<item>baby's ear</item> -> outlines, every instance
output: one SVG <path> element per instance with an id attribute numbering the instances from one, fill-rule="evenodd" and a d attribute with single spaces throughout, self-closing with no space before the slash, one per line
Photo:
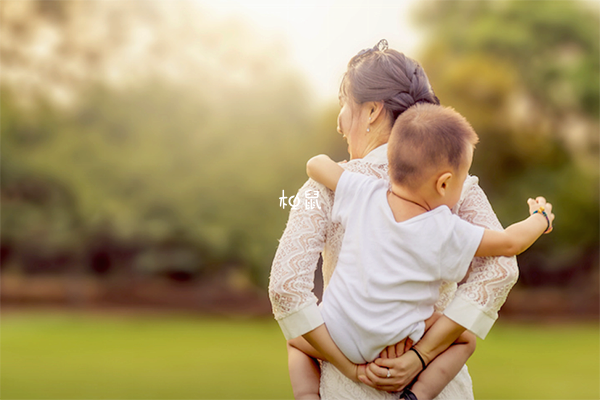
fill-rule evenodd
<path id="1" fill-rule="evenodd" d="M 442 174 L 441 174 L 436 181 L 436 190 L 441 197 L 445 196 L 449 181 L 452 179 L 453 175 L 451 172 L 446 172 Z"/>

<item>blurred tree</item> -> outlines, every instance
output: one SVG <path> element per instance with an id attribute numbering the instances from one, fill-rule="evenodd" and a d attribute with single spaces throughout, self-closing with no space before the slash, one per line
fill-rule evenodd
<path id="1" fill-rule="evenodd" d="M 437 1 L 420 4 L 416 16 L 428 32 L 430 39 L 424 50 L 421 60 L 442 103 L 454 107 L 470 121 L 480 136 L 472 171 L 481 178 L 481 186 L 486 190 L 502 222 L 506 225 L 522 218 L 527 209 L 523 200 L 536 195 L 545 195 L 554 205 L 557 213 L 556 230 L 520 258 L 524 265 L 541 264 L 546 270 L 566 268 L 591 268 L 598 258 L 599 188 L 599 108 L 600 94 L 599 14 L 597 4 L 569 1 L 488 1 L 470 2 Z M 527 281 L 528 268 L 522 268 L 522 275 Z"/>
<path id="2" fill-rule="evenodd" d="M 108 234 L 121 241 L 156 243 L 183 254 L 174 241 L 195 252 L 182 258 L 202 269 L 234 262 L 244 266 L 254 280 L 264 286 L 277 243 L 289 211 L 278 207 L 281 191 L 295 192 L 305 179 L 304 162 L 316 152 L 333 150 L 342 144 L 335 133 L 335 111 L 327 110 L 316 117 L 301 79 L 290 65 L 280 43 L 260 38 L 240 21 L 220 20 L 185 2 L 4 2 L 0 4 L 2 14 L 1 69 L 2 194 L 5 198 L 11 186 L 30 178 L 40 182 L 54 182 L 68 193 L 67 220 L 77 221 L 69 233 L 79 247 L 97 246 L 86 242 Z M 10 236 L 19 242 L 16 232 L 24 226 L 3 203 L 2 223 L 3 241 Z M 46 214 L 50 211 L 32 203 L 21 215 Z M 30 223 L 55 235 L 57 228 L 42 220 Z M 140 261 L 135 268 L 148 264 Z"/>

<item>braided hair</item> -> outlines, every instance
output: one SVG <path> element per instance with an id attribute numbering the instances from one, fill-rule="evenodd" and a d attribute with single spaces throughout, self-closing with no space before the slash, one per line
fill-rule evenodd
<path id="1" fill-rule="evenodd" d="M 383 101 L 385 110 L 390 114 L 393 124 L 399 115 L 412 106 L 418 103 L 429 103 L 439 105 L 439 100 L 432 90 L 428 78 L 423 69 L 416 61 L 395 50 L 388 48 L 387 40 L 383 39 L 372 48 L 362 50 L 350 60 L 347 70 L 343 77 L 340 89 L 340 97 L 350 97 L 359 104 L 371 101 Z"/>

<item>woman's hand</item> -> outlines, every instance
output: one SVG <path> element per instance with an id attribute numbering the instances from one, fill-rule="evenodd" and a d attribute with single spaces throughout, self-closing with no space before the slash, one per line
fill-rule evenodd
<path id="1" fill-rule="evenodd" d="M 396 358 L 378 358 L 373 362 L 368 364 L 364 375 L 359 375 L 359 380 L 363 383 L 376 389 L 391 392 L 400 391 L 416 378 L 415 377 L 422 371 L 422 365 L 417 355 L 413 351 L 409 351 Z"/>
<path id="2" fill-rule="evenodd" d="M 415 345 L 410 338 L 406 338 L 401 341 L 384 349 L 377 360 L 367 365 L 365 376 L 358 376 L 361 382 L 379 390 L 390 391 L 399 391 L 415 379 L 418 374 L 422 371 L 423 365 L 415 352 L 409 350 Z M 425 321 L 425 335 L 416 345 L 421 346 L 419 352 L 427 364 L 441 352 L 447 348 L 451 343 L 445 344 L 447 337 L 458 337 L 465 329 L 438 312 L 434 312 L 432 316 Z M 440 341 L 444 343 L 441 347 L 435 348 Z M 430 353 L 434 354 L 430 358 Z"/>

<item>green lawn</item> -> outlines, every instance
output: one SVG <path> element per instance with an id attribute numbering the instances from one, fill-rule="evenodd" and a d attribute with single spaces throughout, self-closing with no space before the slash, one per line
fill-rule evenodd
<path id="1" fill-rule="evenodd" d="M 474 383 L 474 391 L 476 399 L 600 399 L 600 335 L 598 323 L 553 325 L 511 324 L 502 321 L 496 324 L 484 341 L 478 340 L 476 352 L 467 363 Z"/>
<path id="2" fill-rule="evenodd" d="M 2 315 L 1 338 L 1 399 L 260 399 L 291 398 L 283 336 L 273 319 L 238 320 L 185 316 L 160 317 L 88 316 L 69 314 L 10 314 Z M 469 362 L 477 399 L 600 399 L 599 332 L 598 324 L 553 326 L 516 325 L 498 323 L 485 341 L 479 341 L 476 353 Z"/>
<path id="3" fill-rule="evenodd" d="M 1 338 L 1 399 L 40 399 L 231 399 L 291 398 L 284 337 L 273 319 L 254 320 L 230 320 L 190 317 L 86 317 L 71 315 L 11 315 L 2 317 Z"/>

